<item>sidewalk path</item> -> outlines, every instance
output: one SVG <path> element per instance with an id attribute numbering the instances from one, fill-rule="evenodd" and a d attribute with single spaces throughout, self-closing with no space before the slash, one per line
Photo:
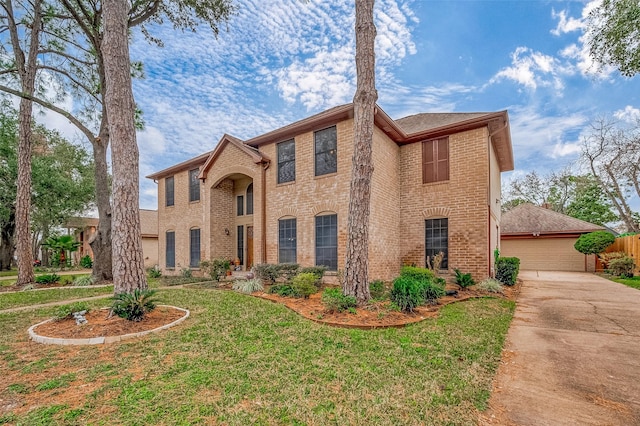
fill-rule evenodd
<path id="1" fill-rule="evenodd" d="M 640 291 L 587 273 L 522 271 L 520 277 L 524 280 L 514 318 L 508 333 L 506 346 L 494 385 L 489 411 L 483 414 L 482 425 L 640 425 Z"/>
<path id="2" fill-rule="evenodd" d="M 54 273 L 60 276 L 79 274 L 86 274 L 90 275 L 93 271 L 90 269 L 81 269 L 79 270 L 70 270 L 51 272 L 35 272 L 35 276 L 50 274 Z M 13 275 L 11 276 L 0 276 L 0 281 L 7 280 L 16 280 L 18 275 Z"/>

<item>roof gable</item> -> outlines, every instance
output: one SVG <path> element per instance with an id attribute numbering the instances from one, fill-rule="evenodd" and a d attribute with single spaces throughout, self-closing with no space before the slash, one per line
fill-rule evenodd
<path id="1" fill-rule="evenodd" d="M 242 152 L 248 155 L 255 164 L 271 161 L 256 149 L 246 144 L 241 140 L 232 136 L 225 134 L 211 153 L 202 167 L 200 168 L 199 179 L 206 179 L 208 171 L 214 164 L 217 159 L 227 146 L 230 144 L 238 148 Z"/>
<path id="2" fill-rule="evenodd" d="M 586 233 L 606 229 L 605 227 L 591 223 L 562 214 L 546 208 L 535 206 L 529 203 L 525 203 L 518 206 L 503 214 L 501 220 L 501 235 L 508 235 L 547 234 L 567 234 Z"/>

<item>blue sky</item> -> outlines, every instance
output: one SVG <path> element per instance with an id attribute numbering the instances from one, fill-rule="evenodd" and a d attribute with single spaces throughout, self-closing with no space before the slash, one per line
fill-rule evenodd
<path id="1" fill-rule="evenodd" d="M 595 2 L 575 1 L 484 1 L 376 0 L 378 104 L 394 119 L 421 112 L 463 112 L 509 110 L 517 171 L 502 175 L 505 181 L 533 170 L 543 173 L 558 170 L 575 161 L 581 136 L 587 131 L 590 120 L 605 114 L 625 121 L 640 117 L 640 77 L 624 78 L 612 69 L 597 70 L 590 62 L 583 41 L 583 19 Z M 145 78 L 134 82 L 135 99 L 143 111 L 147 128 L 138 134 L 141 164 L 141 208 L 156 208 L 156 185 L 144 176 L 212 149 L 225 132 L 244 140 L 353 99 L 355 87 L 353 0 L 237 0 L 238 12 L 215 39 L 208 27 L 202 26 L 197 33 L 174 31 L 169 24 L 149 30 L 164 41 L 164 48 L 147 43 L 139 32 L 133 34 L 131 59 L 144 62 Z"/>

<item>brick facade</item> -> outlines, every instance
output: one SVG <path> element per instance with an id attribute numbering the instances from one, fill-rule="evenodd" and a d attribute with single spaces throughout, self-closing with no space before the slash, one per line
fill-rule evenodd
<path id="1" fill-rule="evenodd" d="M 201 229 L 201 260 L 220 257 L 235 259 L 241 244 L 244 269 L 261 262 L 278 263 L 278 220 L 296 218 L 296 261 L 305 267 L 316 263 L 316 216 L 330 214 L 337 215 L 338 269 L 344 265 L 353 140 L 353 118 L 351 105 L 333 109 L 245 142 L 225 135 L 214 151 L 149 176 L 158 182 L 159 245 L 160 265 L 166 274 L 177 273 L 189 264 L 189 229 Z M 425 265 L 425 220 L 433 218 L 448 218 L 449 269 L 458 268 L 480 280 L 490 273 L 494 245 L 499 241 L 496 231 L 500 219 L 499 204 L 500 172 L 512 168 L 512 154 L 506 112 L 455 115 L 452 123 L 449 116 L 424 114 L 411 119 L 424 121 L 405 125 L 406 130 L 380 111 L 377 116 L 373 144 L 374 169 L 371 187 L 369 262 L 369 279 L 393 279 L 403 264 Z M 422 184 L 422 141 L 432 139 L 432 135 L 449 139 L 449 180 L 442 182 Z M 314 176 L 314 132 L 331 126 L 336 126 L 337 172 L 321 176 Z M 295 140 L 295 181 L 278 184 L 277 143 L 291 139 Z M 167 271 L 165 260 L 165 235 L 167 231 L 175 231 L 176 267 Z M 200 169 L 200 201 L 188 202 L 188 173 L 196 167 Z M 165 206 L 164 181 L 172 176 L 174 180 L 175 204 L 169 207 Z M 247 191 L 250 184 L 253 188 L 253 214 L 246 214 Z M 499 120 L 505 121 L 498 138 L 489 132 Z M 237 215 L 238 195 L 243 197 L 243 215 Z"/>

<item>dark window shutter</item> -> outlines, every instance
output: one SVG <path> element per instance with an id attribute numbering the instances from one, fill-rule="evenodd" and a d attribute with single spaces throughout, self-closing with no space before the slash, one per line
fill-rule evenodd
<path id="1" fill-rule="evenodd" d="M 448 137 L 436 140 L 426 141 L 422 143 L 422 163 L 423 183 L 429 183 L 449 180 L 449 148 Z"/>

